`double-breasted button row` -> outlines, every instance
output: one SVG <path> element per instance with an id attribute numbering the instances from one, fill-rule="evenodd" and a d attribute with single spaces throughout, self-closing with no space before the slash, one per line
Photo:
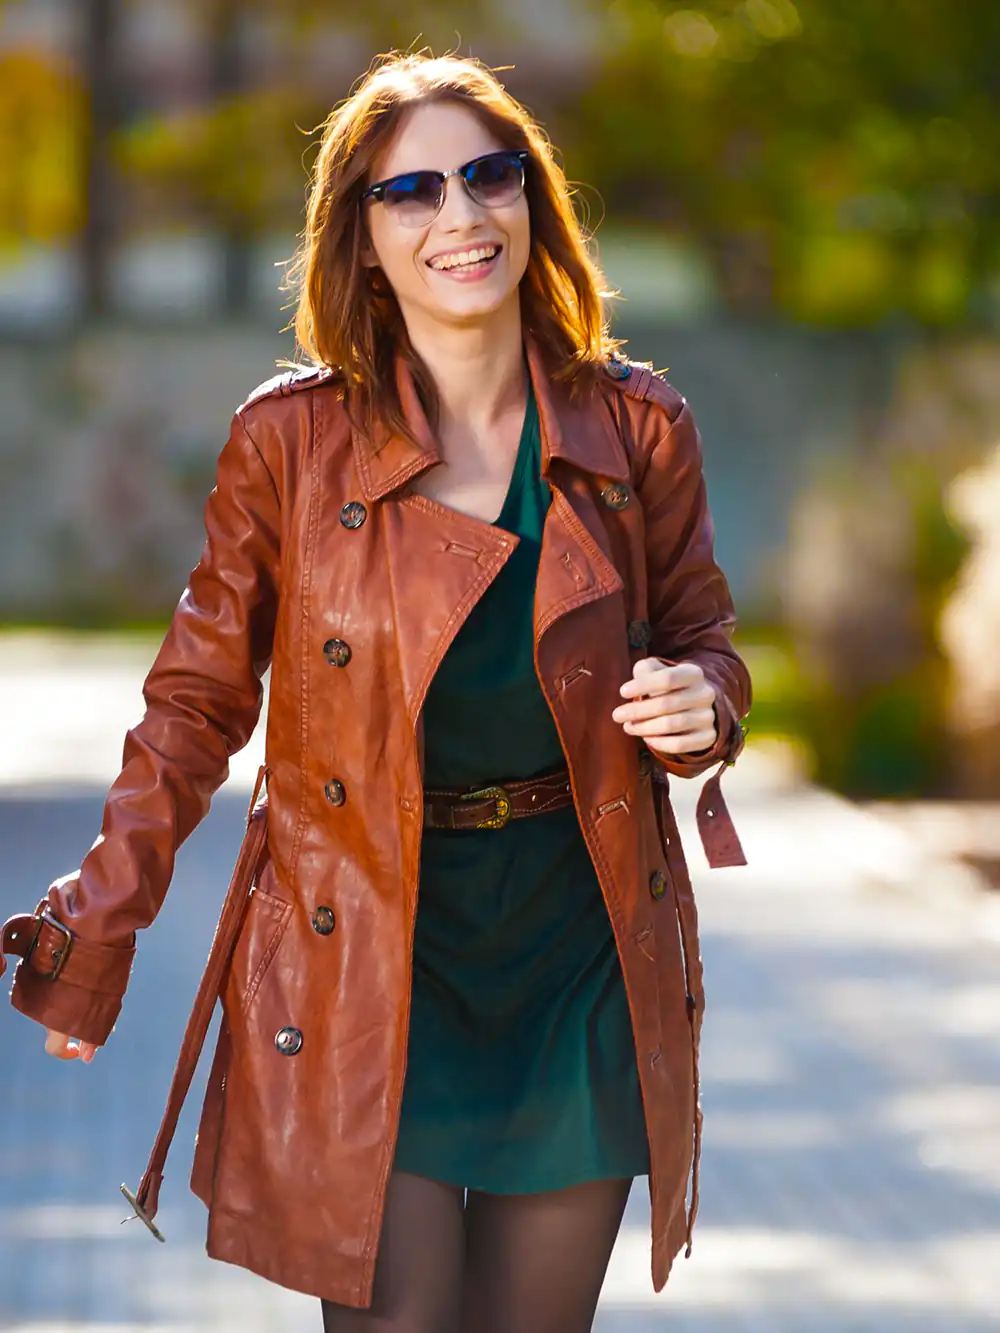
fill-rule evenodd
<path id="1" fill-rule="evenodd" d="M 345 668 L 352 659 L 352 649 L 344 639 L 332 638 L 323 643 L 323 653 L 328 663 L 339 668 Z M 346 528 L 352 530 L 360 528 L 366 520 L 368 510 L 361 501 L 350 501 L 344 504 L 340 512 L 340 522 Z M 343 782 L 337 779 L 331 779 L 324 785 L 324 793 L 329 803 L 335 806 L 342 806 L 346 800 L 346 790 Z M 319 909 L 313 920 L 314 927 L 320 934 L 328 934 L 333 928 L 333 913 L 328 909 Z M 329 912 L 329 924 L 319 924 L 321 912 Z"/>
<path id="2" fill-rule="evenodd" d="M 281 1028 L 274 1037 L 274 1044 L 279 1053 L 289 1056 L 295 1056 L 299 1051 L 303 1043 L 303 1033 L 297 1028 L 289 1026 Z"/>

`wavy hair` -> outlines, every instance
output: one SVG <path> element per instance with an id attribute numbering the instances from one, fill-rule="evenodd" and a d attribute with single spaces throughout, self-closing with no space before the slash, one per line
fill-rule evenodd
<path id="1" fill-rule="evenodd" d="M 450 100 L 470 108 L 505 148 L 530 152 L 525 186 L 531 226 L 530 255 L 520 289 L 523 328 L 535 339 L 552 378 L 573 383 L 586 376 L 620 344 L 610 336 L 604 305 L 605 278 L 591 253 L 564 174 L 541 127 L 505 89 L 491 70 L 474 59 L 395 52 L 378 58 L 347 100 L 337 105 L 323 123 L 319 150 L 312 172 L 304 233 L 287 274 L 295 305 L 294 327 L 301 357 L 334 369 L 343 380 L 350 417 L 371 443 L 383 431 L 408 435 L 393 370 L 397 354 L 406 357 L 430 421 L 437 422 L 438 399 L 431 377 L 410 344 L 398 304 L 381 271 L 361 263 L 365 236 L 360 197 L 376 158 L 388 144 L 406 112 L 419 103 Z"/>

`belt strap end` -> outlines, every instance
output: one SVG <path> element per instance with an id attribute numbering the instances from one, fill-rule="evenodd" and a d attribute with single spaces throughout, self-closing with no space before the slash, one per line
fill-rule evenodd
<path id="1" fill-rule="evenodd" d="M 163 1177 L 159 1176 L 150 1180 L 148 1190 L 153 1199 L 145 1206 L 139 1202 L 139 1197 L 143 1195 L 143 1186 L 146 1182 L 146 1177 L 141 1185 L 137 1194 L 133 1194 L 124 1183 L 120 1186 L 120 1190 L 131 1206 L 135 1217 L 142 1221 L 156 1239 L 161 1242 L 165 1242 L 165 1238 L 153 1221 L 156 1211 L 159 1189 Z M 122 1219 L 123 1223 L 133 1220 L 132 1216 Z"/>

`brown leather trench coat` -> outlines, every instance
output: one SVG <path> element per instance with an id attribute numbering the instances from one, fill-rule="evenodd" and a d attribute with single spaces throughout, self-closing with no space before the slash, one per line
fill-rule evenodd
<path id="1" fill-rule="evenodd" d="M 198 824 L 260 716 L 263 672 L 272 667 L 266 745 L 268 808 L 266 852 L 244 915 L 223 990 L 224 1020 L 201 1119 L 191 1184 L 209 1208 L 207 1253 L 300 1291 L 354 1306 L 368 1306 L 404 1079 L 422 820 L 422 705 L 430 680 L 460 626 L 515 547 L 516 537 L 408 490 L 408 482 L 441 458 L 410 381 L 400 370 L 401 400 L 420 446 L 390 437 L 376 452 L 351 429 L 336 380 L 325 372 L 289 372 L 259 388 L 235 414 L 205 513 L 206 543 L 144 685 L 145 714 L 125 738 L 122 771 L 108 793 L 100 835 L 77 871 L 53 882 L 41 906 L 75 936 L 60 976 L 50 946 L 19 962 L 11 997 L 16 1008 L 49 1027 L 103 1044 L 120 1011 L 138 931 L 154 919 L 170 883 L 177 848 Z M 652 1278 L 659 1291 L 694 1222 L 699 1129 L 697 1058 L 703 994 L 695 906 L 666 786 L 667 773 L 690 777 L 736 758 L 750 701 L 749 675 L 729 642 L 734 616 L 726 581 L 715 563 L 697 431 L 683 397 L 644 367 L 615 362 L 576 395 L 551 380 L 530 340 L 527 353 L 540 416 L 543 473 L 552 485 L 534 604 L 537 671 L 566 753 L 576 809 L 610 914 L 625 979 L 651 1150 Z M 698 662 L 718 693 L 719 740 L 711 752 L 661 762 L 610 718 L 637 656 Z M 709 779 L 698 816 L 711 865 L 739 863 L 742 857 L 716 781 Z M 288 1027 L 302 1034 L 297 1051 L 275 1040 Z M 5 931 L 5 951 L 25 933 Z"/>

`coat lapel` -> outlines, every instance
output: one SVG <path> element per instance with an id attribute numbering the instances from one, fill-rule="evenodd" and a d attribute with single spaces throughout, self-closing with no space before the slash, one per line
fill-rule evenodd
<path id="1" fill-rule="evenodd" d="M 542 472 L 552 487 L 552 501 L 544 527 L 534 609 L 536 644 L 557 619 L 582 606 L 622 590 L 622 579 L 610 557 L 606 533 L 595 492 L 594 476 L 604 483 L 629 479 L 628 462 L 610 411 L 600 395 L 591 393 L 574 400 L 565 387 L 552 381 L 544 366 L 536 343 L 527 341 L 528 362 L 539 413 L 542 450 Z"/>
<path id="2" fill-rule="evenodd" d="M 383 530 L 396 641 L 400 646 L 400 662 L 407 709 L 415 723 L 432 677 L 463 622 L 517 545 L 518 538 L 421 495 L 405 493 L 406 483 L 443 459 L 404 359 L 398 358 L 396 368 L 399 397 L 413 440 L 388 435 L 374 449 L 354 431 L 354 456 L 363 491 L 368 501 L 379 501 L 379 519 Z"/>
<path id="3" fill-rule="evenodd" d="M 400 664 L 407 707 L 412 719 L 416 719 L 435 671 L 462 624 L 517 545 L 517 538 L 488 524 L 472 519 L 422 496 L 412 495 L 385 503 L 381 508 L 396 638 L 400 648 Z"/>
<path id="4" fill-rule="evenodd" d="M 413 440 L 387 434 L 374 447 L 352 432 L 355 464 L 366 501 L 381 503 L 395 626 L 402 652 L 404 688 L 411 717 L 418 714 L 431 679 L 460 626 L 517 544 L 516 537 L 419 495 L 399 493 L 411 479 L 443 460 L 404 359 L 398 358 L 396 370 L 399 397 Z M 538 407 L 541 441 L 541 471 L 553 490 L 544 528 L 534 607 L 536 643 L 557 620 L 575 609 L 620 591 L 624 584 L 610 556 L 597 487 L 629 479 L 628 460 L 604 395 L 589 391 L 573 397 L 566 386 L 553 382 L 534 339 L 525 342 L 529 371 Z"/>

